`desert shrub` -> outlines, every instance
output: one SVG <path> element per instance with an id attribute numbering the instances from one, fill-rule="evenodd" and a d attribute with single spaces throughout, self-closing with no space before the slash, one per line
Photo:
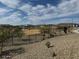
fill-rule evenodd
<path id="1" fill-rule="evenodd" d="M 55 46 L 50 43 L 52 42 L 46 42 L 46 44 L 44 44 L 48 47 L 47 48 L 53 47 Z"/>
<path id="2" fill-rule="evenodd" d="M 57 55 L 54 51 L 52 57 L 56 57 Z"/>
<path id="3" fill-rule="evenodd" d="M 47 49 L 48 48 L 50 48 L 51 43 L 50 42 L 46 42 Z"/>

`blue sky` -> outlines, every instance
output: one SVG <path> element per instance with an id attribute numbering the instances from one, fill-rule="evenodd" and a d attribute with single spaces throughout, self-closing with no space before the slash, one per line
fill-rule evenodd
<path id="1" fill-rule="evenodd" d="M 52 5 L 56 6 L 63 0 L 20 0 L 24 3 L 29 3 L 30 2 L 33 6 L 40 5 L 47 5 L 48 3 Z"/>
<path id="2" fill-rule="evenodd" d="M 54 24 L 66 22 L 72 22 L 72 18 L 75 23 L 79 23 L 79 0 L 0 0 L 0 24 L 7 24 L 16 25 L 20 25 L 35 24 Z"/>

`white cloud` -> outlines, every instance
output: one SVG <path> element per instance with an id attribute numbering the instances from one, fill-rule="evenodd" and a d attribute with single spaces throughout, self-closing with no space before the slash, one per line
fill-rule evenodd
<path id="1" fill-rule="evenodd" d="M 79 23 L 79 19 L 78 21 L 79 18 L 72 18 L 74 19 L 68 18 L 64 18 L 66 19 L 60 19 L 60 22 L 63 23 L 63 22 L 66 23 L 70 23 L 74 22 L 75 23 Z"/>
<path id="2" fill-rule="evenodd" d="M 72 1 L 67 1 L 60 4 L 59 5 L 58 7 L 61 13 L 65 13 L 74 12 L 79 10 L 79 0 L 70 0 Z"/>
<path id="3" fill-rule="evenodd" d="M 1 2 L 9 7 L 16 8 L 14 7 L 18 6 L 18 3 L 21 1 L 17 0 L 0 0 L 0 2 Z"/>
<path id="4" fill-rule="evenodd" d="M 0 9 L 0 15 L 1 15 L 5 14 L 8 10 L 1 8 Z"/>
<path id="5" fill-rule="evenodd" d="M 22 19 L 18 17 L 19 15 L 19 13 L 17 12 L 15 13 L 14 13 L 10 16 L 1 18 L 0 23 L 1 24 L 5 24 L 8 23 L 6 24 L 16 25 L 20 25 L 22 23 Z"/>
<path id="6" fill-rule="evenodd" d="M 6 16 L 8 12 L 12 10 L 12 9 L 0 8 L 0 17 L 4 17 L 5 14 Z"/>
<path id="7" fill-rule="evenodd" d="M 32 6 L 33 5 L 26 4 L 19 8 L 19 9 L 24 11 L 25 12 L 29 14 L 31 12 Z"/>

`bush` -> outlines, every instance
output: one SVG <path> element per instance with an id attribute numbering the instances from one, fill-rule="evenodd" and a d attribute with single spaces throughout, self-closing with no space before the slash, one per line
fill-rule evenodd
<path id="1" fill-rule="evenodd" d="M 48 48 L 50 48 L 51 43 L 50 42 L 46 42 L 47 49 Z"/>

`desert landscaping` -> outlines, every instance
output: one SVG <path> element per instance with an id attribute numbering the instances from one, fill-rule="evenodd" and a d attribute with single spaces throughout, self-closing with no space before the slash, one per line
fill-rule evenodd
<path id="1" fill-rule="evenodd" d="M 2 27 L 0 30 L 1 31 L 2 31 L 0 35 L 1 40 L 0 43 L 0 58 L 3 59 L 78 59 L 79 57 L 79 51 L 78 53 L 79 47 L 78 48 L 79 42 L 79 29 L 78 27 L 60 26 L 55 26 L 57 25 L 53 26 L 53 25 L 49 27 L 48 25 L 43 25 L 45 26 L 41 25 L 44 27 L 41 28 L 35 27 L 28 29 L 28 27 L 25 27 L 25 30 L 24 28 L 16 27 L 9 28 L 7 27 Z"/>
<path id="2" fill-rule="evenodd" d="M 78 53 L 79 49 L 79 46 L 78 48 L 79 42 L 79 34 L 68 34 L 68 35 L 57 37 L 42 41 L 42 42 L 32 44 L 19 46 L 22 47 L 25 49 L 25 53 L 18 55 L 12 58 L 13 59 L 79 59 L 79 51 Z M 52 46 L 53 47 L 48 48 L 47 49 L 46 42 L 50 42 Z"/>

